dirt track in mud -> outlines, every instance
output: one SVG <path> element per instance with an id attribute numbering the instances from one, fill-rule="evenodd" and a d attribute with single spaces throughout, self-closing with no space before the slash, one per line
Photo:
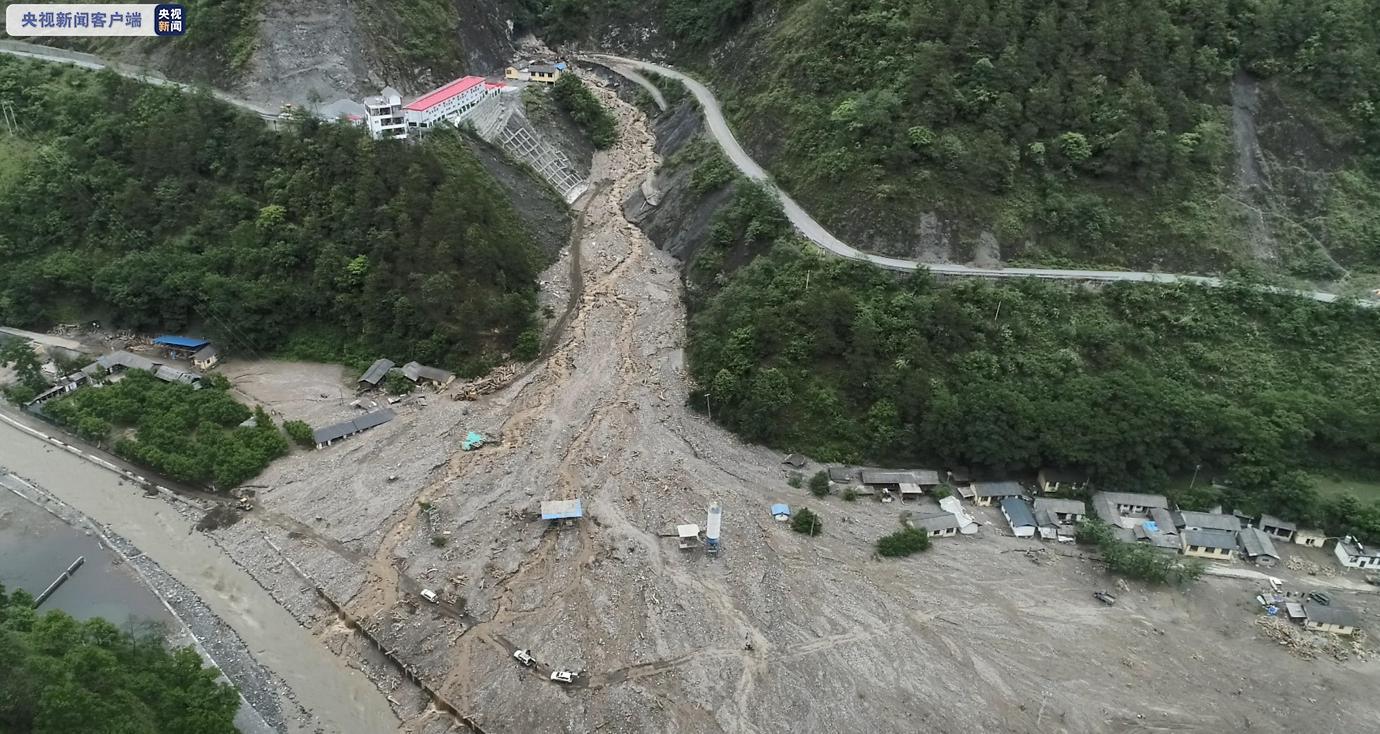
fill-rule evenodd
<path id="1" fill-rule="evenodd" d="M 685 408 L 684 321 L 677 265 L 623 218 L 620 202 L 657 165 L 643 115 L 604 93 L 618 114 L 621 137 L 615 149 L 595 156 L 593 179 L 602 183 L 588 202 L 579 247 L 584 290 L 550 356 L 507 388 L 469 404 L 434 395 L 401 405 L 396 421 L 325 451 L 298 454 L 269 468 L 261 498 L 264 515 L 221 531 L 224 544 L 334 649 L 359 652 L 338 620 L 325 613 L 261 540 L 268 535 L 404 658 L 450 703 L 491 732 L 573 731 L 730 732 L 915 730 L 1033 732 L 1242 730 L 1267 726 L 1319 731 L 1364 730 L 1378 713 L 1368 692 L 1380 681 L 1376 662 L 1303 662 L 1254 635 L 1249 582 L 1216 578 L 1188 593 L 1133 590 L 1110 610 L 1091 600 L 1089 591 L 1109 584 L 1088 561 L 1059 554 L 1038 565 L 1011 551 L 1034 546 L 987 528 L 981 538 L 951 539 L 917 560 L 884 563 L 870 556 L 874 539 L 896 528 L 901 507 L 817 499 L 786 485 L 775 453 L 743 444 Z M 723 554 L 716 559 L 675 549 L 675 524 L 702 523 L 708 504 L 723 503 Z M 403 690 L 399 676 L 367 658 L 362 664 L 397 700 L 407 728 L 441 731 L 446 718 Z M 788 532 L 766 514 L 771 501 L 819 509 L 826 532 L 814 541 Z M 541 499 L 581 498 L 587 518 L 573 527 L 556 530 L 530 518 Z M 502 438 L 477 452 L 462 452 L 458 440 L 470 429 Z M 544 678 L 551 669 L 584 671 L 577 686 L 559 686 Z M 531 648 L 540 665 L 526 670 L 509 657 L 513 647 Z M 438 608 L 416 598 L 423 585 L 452 601 Z"/>

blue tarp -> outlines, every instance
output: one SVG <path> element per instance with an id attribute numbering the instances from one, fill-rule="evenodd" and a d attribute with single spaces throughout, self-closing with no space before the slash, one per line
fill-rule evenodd
<path id="1" fill-rule="evenodd" d="M 480 434 L 472 431 L 468 432 L 462 445 L 462 449 L 468 451 L 484 446 L 484 436 Z"/>
<path id="2" fill-rule="evenodd" d="M 204 339 L 170 335 L 163 335 L 154 339 L 154 344 L 164 346 L 184 349 L 197 350 L 210 344 L 209 340 Z"/>
<path id="3" fill-rule="evenodd" d="M 1154 533 L 1158 532 L 1157 522 L 1151 521 L 1146 521 L 1142 523 L 1142 526 L 1147 533 Z"/>
<path id="4" fill-rule="evenodd" d="M 774 516 L 784 515 L 788 516 L 791 514 L 789 506 L 783 503 L 777 503 L 772 505 L 771 510 L 771 514 Z"/>

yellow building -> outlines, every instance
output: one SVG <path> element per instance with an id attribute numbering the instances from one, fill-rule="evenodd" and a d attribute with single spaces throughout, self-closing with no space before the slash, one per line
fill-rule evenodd
<path id="1" fill-rule="evenodd" d="M 1306 616 L 1305 625 L 1308 629 L 1342 635 L 1352 635 L 1356 632 L 1358 625 L 1358 618 L 1349 610 L 1333 606 L 1324 606 L 1311 601 L 1304 604 L 1304 609 Z"/>
<path id="2" fill-rule="evenodd" d="M 1182 551 L 1184 555 L 1215 560 L 1231 560 L 1234 556 L 1237 546 L 1235 534 L 1215 531 L 1185 530 L 1181 536 Z"/>
<path id="3" fill-rule="evenodd" d="M 505 78 L 514 81 L 530 81 L 550 84 L 554 84 L 568 66 L 563 62 L 550 63 L 528 61 L 517 65 L 507 67 L 505 71 Z"/>

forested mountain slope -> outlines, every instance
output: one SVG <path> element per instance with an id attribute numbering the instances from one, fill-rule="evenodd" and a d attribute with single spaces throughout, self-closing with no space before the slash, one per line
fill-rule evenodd
<path id="1" fill-rule="evenodd" d="M 758 159 L 820 219 L 851 241 L 878 251 L 939 259 L 1116 265 L 1173 270 L 1224 271 L 1259 260 L 1295 276 L 1328 280 L 1349 271 L 1380 271 L 1380 195 L 1375 194 L 1380 143 L 1380 6 L 1372 0 L 962 0 L 650 0 L 552 0 L 544 16 L 548 36 L 667 57 L 705 74 L 726 99 L 728 113 Z"/>
<path id="2" fill-rule="evenodd" d="M 235 351 L 357 361 L 385 354 L 477 371 L 511 348 L 533 320 L 536 274 L 544 262 L 506 197 L 454 133 L 429 135 L 423 144 L 375 143 L 359 128 L 306 120 L 286 132 L 274 133 L 260 120 L 211 98 L 67 67 L 0 58 L 0 94 L 24 122 L 20 135 L 0 138 L 0 276 L 0 323 L 35 326 L 89 317 L 144 330 L 179 330 L 192 326 L 218 336 Z"/>
<path id="3" fill-rule="evenodd" d="M 904 280 L 866 265 L 831 259 L 786 242 L 741 270 L 690 319 L 688 362 L 699 391 L 691 405 L 712 401 L 713 416 L 748 439 L 829 461 L 970 465 L 1003 475 L 1054 465 L 1087 469 L 1102 486 L 1161 491 L 1172 478 L 1196 472 L 1229 482 L 1228 496 L 1180 497 L 1183 504 L 1204 509 L 1217 501 L 1319 523 L 1328 511 L 1296 469 L 1334 469 L 1370 474 L 1380 471 L 1380 323 L 1374 311 L 1237 288 L 1116 284 L 1094 290 L 1038 281 L 962 281 L 939 284 L 923 273 Z M 1366 510 L 1365 533 L 1380 542 L 1379 506 Z M 1360 520 L 1333 517 L 1331 527 Z"/>

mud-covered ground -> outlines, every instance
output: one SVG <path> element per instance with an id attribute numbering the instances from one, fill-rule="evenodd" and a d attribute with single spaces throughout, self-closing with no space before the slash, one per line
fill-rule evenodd
<path id="1" fill-rule="evenodd" d="M 624 220 L 620 204 L 657 164 L 643 116 L 604 92 L 619 113 L 621 142 L 594 160 L 595 187 L 579 242 L 584 291 L 550 358 L 507 388 L 470 403 L 435 395 L 401 408 L 395 421 L 321 452 L 301 452 L 269 468 L 252 518 L 219 532 L 224 546 L 284 600 L 303 589 L 260 538 L 263 531 L 418 670 L 423 681 L 488 732 L 584 731 L 987 731 L 1016 732 L 1370 730 L 1380 713 L 1371 693 L 1380 682 L 1380 664 L 1372 660 L 1302 660 L 1258 633 L 1253 598 L 1259 581 L 1207 578 L 1186 592 L 1129 588 L 1113 608 L 1095 602 L 1089 592 L 1115 585 L 1075 548 L 1056 547 L 1035 562 L 1022 551 L 1041 544 L 1008 537 L 993 523 L 979 537 L 941 540 L 927 555 L 884 562 L 870 552 L 876 538 L 896 528 L 904 507 L 816 498 L 786 485 L 777 454 L 737 440 L 685 408 L 684 321 L 677 264 Z M 345 398 L 320 388 L 335 375 L 297 385 L 264 373 L 240 389 L 281 402 L 284 415 L 349 415 Z M 670 534 L 677 523 L 700 523 L 713 500 L 723 503 L 723 553 L 717 558 L 678 551 Z M 810 540 L 772 521 L 766 509 L 774 500 L 812 507 L 825 519 L 824 535 Z M 582 499 L 587 517 L 574 527 L 556 530 L 530 518 L 542 499 Z M 1338 590 L 1338 601 L 1364 610 L 1368 625 L 1380 631 L 1373 594 Z M 459 439 L 471 429 L 502 438 L 478 452 L 462 452 Z M 576 685 L 563 687 L 544 678 L 553 667 L 583 672 Z M 414 703 L 411 725 L 435 727 L 442 715 Z M 509 657 L 514 647 L 530 648 L 540 663 L 533 672 Z M 343 633 L 336 619 L 307 619 L 336 643 Z M 415 596 L 422 586 L 439 591 L 446 604 L 430 605 Z"/>

